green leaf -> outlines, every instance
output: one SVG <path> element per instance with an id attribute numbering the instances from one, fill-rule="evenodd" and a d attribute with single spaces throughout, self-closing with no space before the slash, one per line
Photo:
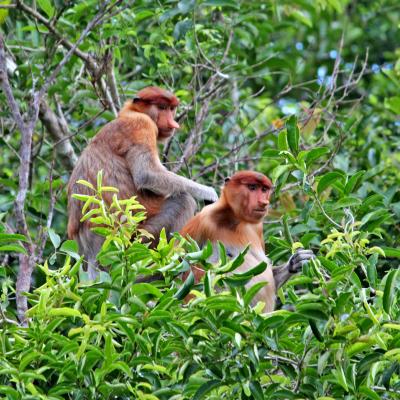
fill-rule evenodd
<path id="1" fill-rule="evenodd" d="M 61 241 L 60 236 L 56 233 L 55 232 L 52 228 L 49 228 L 48 231 L 49 236 L 54 248 L 57 249 L 60 245 Z"/>
<path id="2" fill-rule="evenodd" d="M 338 363 L 336 363 L 336 370 L 331 371 L 338 380 L 338 383 L 347 391 L 348 391 L 348 387 L 346 377 L 343 370 L 342 366 Z"/>
<path id="3" fill-rule="evenodd" d="M 349 197 L 351 196 L 342 198 L 338 201 L 336 203 L 333 208 L 334 210 L 347 207 L 357 206 L 361 204 L 363 204 L 362 203 L 361 199 L 354 197 Z"/>
<path id="4" fill-rule="evenodd" d="M 293 116 L 290 117 L 286 123 L 287 131 L 287 138 L 289 146 L 293 154 L 297 155 L 299 149 L 299 145 L 300 135 L 298 126 L 297 121 L 297 117 L 293 115 Z"/>
<path id="5" fill-rule="evenodd" d="M 373 343 L 357 342 L 352 344 L 351 344 L 346 351 L 347 355 L 350 357 L 351 357 L 362 352 L 366 349 L 371 347 Z"/>
<path id="6" fill-rule="evenodd" d="M 400 269 L 396 269 L 391 271 L 387 274 L 387 276 L 382 301 L 383 307 L 386 312 L 386 313 L 390 314 L 392 304 L 395 298 L 395 294 L 398 290 L 398 288 L 396 288 L 396 283 L 399 273 Z"/>
<path id="7" fill-rule="evenodd" d="M 267 282 L 260 282 L 252 286 L 251 287 L 251 288 L 247 290 L 243 298 L 244 299 L 244 303 L 247 307 L 250 304 L 254 297 L 264 286 L 268 284 Z"/>
<path id="8" fill-rule="evenodd" d="M 318 194 L 321 194 L 322 192 L 336 181 L 340 179 L 343 179 L 343 173 L 337 172 L 338 171 L 334 171 L 330 172 L 326 173 L 328 174 L 323 175 L 321 179 L 319 180 L 317 190 Z"/>
<path id="9" fill-rule="evenodd" d="M 116 361 L 109 365 L 107 369 L 109 373 L 115 370 L 119 370 L 123 372 L 127 377 L 132 378 L 133 376 L 132 372 L 130 368 L 125 362 L 121 361 Z"/>
<path id="10" fill-rule="evenodd" d="M 280 151 L 288 151 L 289 149 L 288 141 L 287 136 L 287 131 L 285 130 L 283 130 L 279 132 L 278 137 L 278 143 L 277 143 L 279 152 Z"/>
<path id="11" fill-rule="evenodd" d="M 53 308 L 49 310 L 48 311 L 48 315 L 51 316 L 57 316 L 76 317 L 82 317 L 81 313 L 77 310 L 67 307 L 63 307 L 59 308 Z"/>
<path id="12" fill-rule="evenodd" d="M 303 24 L 309 27 L 310 28 L 312 28 L 313 25 L 312 20 L 306 13 L 298 10 L 293 10 L 290 15 Z"/>
<path id="13" fill-rule="evenodd" d="M 4 242 L 15 241 L 19 241 L 28 242 L 28 240 L 24 235 L 20 234 L 14 234 L 0 233 L 0 243 Z"/>
<path id="14" fill-rule="evenodd" d="M 179 290 L 175 293 L 174 298 L 181 300 L 185 298 L 186 296 L 190 291 L 194 284 L 195 280 L 195 279 L 194 275 L 192 271 L 190 271 L 189 275 Z"/>
<path id="15" fill-rule="evenodd" d="M 290 165 L 278 165 L 276 168 L 275 167 L 271 173 L 271 180 L 275 183 L 277 182 L 278 178 L 286 172 L 290 170 L 293 167 Z"/>
<path id="16" fill-rule="evenodd" d="M 163 296 L 162 292 L 153 285 L 148 283 L 137 283 L 132 285 L 131 289 L 132 293 L 138 296 L 140 296 L 146 294 L 151 294 L 158 298 L 160 298 Z"/>
<path id="17" fill-rule="evenodd" d="M 300 314 L 306 317 L 311 319 L 322 320 L 327 320 L 328 318 L 327 314 L 325 312 L 326 307 L 324 304 L 320 303 L 304 303 L 306 304 L 297 305 L 296 307 L 296 311 Z"/>
<path id="18" fill-rule="evenodd" d="M 184 38 L 187 32 L 192 29 L 193 25 L 191 20 L 186 19 L 186 20 L 179 21 L 175 26 L 173 33 L 173 37 L 177 40 Z"/>
<path id="19" fill-rule="evenodd" d="M 1 251 L 8 252 L 13 252 L 27 254 L 27 252 L 25 248 L 17 244 L 12 244 L 14 245 L 10 245 L 0 246 L 0 253 Z"/>
<path id="20" fill-rule="evenodd" d="M 37 353 L 39 352 L 33 350 L 24 356 L 21 360 L 19 366 L 19 371 L 23 372 L 25 368 L 29 365 L 30 365 L 33 360 L 40 357 L 40 353 Z"/>
<path id="21" fill-rule="evenodd" d="M 78 180 L 76 183 L 80 184 L 89 188 L 93 190 L 94 191 L 95 191 L 95 187 L 89 182 L 85 180 L 81 179 L 83 180 Z M 88 93 L 85 93 L 85 98 L 87 94 Z"/>
<path id="22" fill-rule="evenodd" d="M 46 13 L 49 18 L 52 18 L 54 15 L 55 10 L 50 0 L 37 0 L 37 2 L 42 10 Z"/>
<path id="23" fill-rule="evenodd" d="M 381 248 L 384 252 L 386 257 L 400 258 L 400 249 L 391 247 L 384 246 L 380 246 Z"/>
<path id="24" fill-rule="evenodd" d="M 9 9 L 0 9 L 0 25 L 3 24 L 7 17 L 9 12 Z M 7 5 L 11 3 L 11 0 L 2 0 L 4 1 L 0 1 L 0 4 L 3 5 Z"/>
<path id="25" fill-rule="evenodd" d="M 1 385 L 0 388 L 0 393 L 4 394 L 8 396 L 7 399 L 18 400 L 21 398 L 20 394 L 14 389 L 8 386 Z"/>
<path id="26" fill-rule="evenodd" d="M 91 196 L 87 195 L 77 194 L 73 194 L 72 197 L 73 198 L 77 200 L 83 201 L 87 201 L 87 200 L 91 199 Z"/>
<path id="27" fill-rule="evenodd" d="M 239 312 L 241 310 L 239 306 L 238 305 L 236 298 L 232 297 L 233 296 L 216 295 L 205 300 L 205 303 L 209 309 L 214 310 L 223 310 L 235 312 Z"/>
<path id="28" fill-rule="evenodd" d="M 358 171 L 352 176 L 350 178 L 346 184 L 344 190 L 345 194 L 348 194 L 352 192 L 356 186 L 359 181 L 365 173 L 365 171 Z"/>
<path id="29" fill-rule="evenodd" d="M 252 277 L 260 274 L 265 271 L 268 266 L 269 265 L 265 262 L 263 260 L 261 263 L 247 271 L 246 272 L 233 274 L 233 276 L 242 278 L 246 277 L 247 278 L 252 278 Z M 242 263 L 241 261 L 239 265 L 239 262 L 238 265 L 239 267 Z"/>
<path id="30" fill-rule="evenodd" d="M 261 385 L 260 384 L 258 381 L 252 381 L 249 386 L 250 388 L 251 393 L 256 400 L 264 400 L 264 397 Z"/>
<path id="31" fill-rule="evenodd" d="M 79 260 L 81 256 L 79 255 L 78 250 L 79 252 L 78 245 L 74 240 L 66 240 L 68 241 L 63 242 L 60 248 L 60 251 L 62 251 L 66 253 L 76 260 Z"/>
<path id="32" fill-rule="evenodd" d="M 329 148 L 327 147 L 318 147 L 320 148 L 315 148 L 307 152 L 307 153 L 305 156 L 305 161 L 307 165 L 310 165 L 316 160 L 329 152 Z"/>
<path id="33" fill-rule="evenodd" d="M 193 397 L 193 400 L 200 400 L 206 397 L 204 396 L 209 393 L 216 388 L 222 385 L 222 382 L 219 380 L 211 380 L 206 382 L 202 385 L 200 387 L 196 392 Z"/>
<path id="34" fill-rule="evenodd" d="M 324 342 L 324 339 L 317 326 L 315 322 L 315 321 L 310 319 L 309 322 L 310 327 L 314 335 L 319 342 Z"/>
<path id="35" fill-rule="evenodd" d="M 194 8 L 196 4 L 196 1 L 194 0 L 180 0 L 177 6 L 179 10 L 182 14 L 186 14 L 193 11 Z"/>
<path id="36" fill-rule="evenodd" d="M 219 267 L 218 274 L 223 274 L 234 271 L 235 270 L 244 263 L 245 257 L 250 247 L 246 247 L 245 249 L 236 256 L 236 258 L 229 262 L 224 266 Z"/>
<path id="37" fill-rule="evenodd" d="M 375 400 L 380 400 L 383 398 L 380 396 L 374 391 L 366 386 L 360 386 L 359 391 L 360 393 L 365 395 L 368 399 Z"/>
<path id="38" fill-rule="evenodd" d="M 272 149 L 267 149 L 263 151 L 262 156 L 268 158 L 282 158 L 281 152 L 280 150 Z M 285 150 L 284 148 L 283 150 Z"/>
<path id="39" fill-rule="evenodd" d="M 111 186 L 102 186 L 101 188 L 101 192 L 111 192 L 118 193 L 119 191 L 119 189 Z"/>
<path id="40" fill-rule="evenodd" d="M 389 109 L 394 113 L 397 115 L 400 115 L 400 96 L 396 96 L 394 97 L 386 98 L 385 101 L 385 107 Z"/>

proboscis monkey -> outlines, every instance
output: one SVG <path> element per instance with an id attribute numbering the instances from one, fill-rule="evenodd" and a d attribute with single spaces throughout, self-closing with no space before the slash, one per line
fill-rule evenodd
<path id="1" fill-rule="evenodd" d="M 147 87 L 137 93 L 135 98 L 126 102 L 116 119 L 106 124 L 92 140 L 81 155 L 72 173 L 68 186 L 68 237 L 78 241 L 80 252 L 84 254 L 89 266 L 89 277 L 93 280 L 96 276 L 96 258 L 104 239 L 92 232 L 88 221 L 80 222 L 82 202 L 72 198 L 73 193 L 93 195 L 92 190 L 75 182 L 82 179 L 91 182 L 95 187 L 98 170 L 103 170 L 103 185 L 119 188 L 119 198 L 124 199 L 136 195 L 139 202 L 146 208 L 147 218 L 142 227 L 157 238 L 162 228 L 165 227 L 167 233 L 178 231 L 194 214 L 196 206 L 194 198 L 213 202 L 219 199 L 214 189 L 168 171 L 160 162 L 157 144 L 172 136 L 179 125 L 174 119 L 179 100 L 170 92 L 157 87 Z M 112 201 L 111 195 L 105 201 Z"/>
<path id="2" fill-rule="evenodd" d="M 241 171 L 236 173 L 230 178 L 226 179 L 219 201 L 205 207 L 184 226 L 180 233 L 184 236 L 190 236 L 201 245 L 205 244 L 208 239 L 213 243 L 214 251 L 210 261 L 215 263 L 219 258 L 217 242 L 219 241 L 224 244 L 228 257 L 234 258 L 249 245 L 249 250 L 245 256 L 245 262 L 238 268 L 238 272 L 244 272 L 256 266 L 262 262 L 266 262 L 268 266 L 264 272 L 259 275 L 253 277 L 247 285 L 249 287 L 259 282 L 265 281 L 269 282 L 255 295 L 254 302 L 261 301 L 265 303 L 264 312 L 274 311 L 276 291 L 293 273 L 298 272 L 303 263 L 314 257 L 312 250 L 299 250 L 289 259 L 288 263 L 273 269 L 271 263 L 265 253 L 265 244 L 263 238 L 263 220 L 267 213 L 272 189 L 272 183 L 265 175 L 252 171 Z M 197 281 L 200 274 L 198 269 L 194 272 Z"/>

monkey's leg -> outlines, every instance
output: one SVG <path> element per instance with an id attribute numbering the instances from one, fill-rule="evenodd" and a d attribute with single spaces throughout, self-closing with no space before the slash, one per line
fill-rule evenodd
<path id="1" fill-rule="evenodd" d="M 196 208 L 196 203 L 193 197 L 187 193 L 178 193 L 167 198 L 161 208 L 159 213 L 146 221 L 144 228 L 154 235 L 157 240 L 160 232 L 164 226 L 168 235 L 181 229 L 192 216 L 193 218 Z"/>
<path id="2" fill-rule="evenodd" d="M 84 227 L 80 230 L 78 239 L 79 249 L 80 253 L 84 255 L 85 259 L 87 262 L 87 268 L 88 276 L 90 280 L 94 280 L 98 277 L 99 273 L 99 267 L 96 258 L 97 255 L 100 250 L 104 240 L 101 236 L 97 235 L 90 231 L 87 227 Z"/>

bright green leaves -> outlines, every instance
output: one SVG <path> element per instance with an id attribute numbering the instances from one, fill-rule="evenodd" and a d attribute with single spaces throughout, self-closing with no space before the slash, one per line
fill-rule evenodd
<path id="1" fill-rule="evenodd" d="M 286 124 L 287 132 L 287 141 L 289 145 L 289 147 L 291 151 L 296 156 L 299 150 L 300 132 L 298 126 L 297 118 L 295 116 L 291 116 L 288 120 Z"/>
<path id="2" fill-rule="evenodd" d="M 21 242 L 27 242 L 27 240 L 24 235 L 18 234 L 17 234 L 0 233 L 0 252 L 13 252 L 27 254 L 26 249 L 21 245 L 17 242 L 23 241 Z"/>
<path id="3" fill-rule="evenodd" d="M 52 18 L 54 15 L 55 10 L 52 3 L 52 0 L 37 0 L 37 2 L 40 8 L 46 13 L 49 18 Z"/>
<path id="4" fill-rule="evenodd" d="M 400 96 L 393 96 L 395 97 L 386 98 L 385 101 L 385 106 L 395 114 L 398 115 L 400 115 Z"/>
<path id="5" fill-rule="evenodd" d="M 60 246 L 61 240 L 60 236 L 54 232 L 54 230 L 50 228 L 48 231 L 49 237 L 52 243 L 54 248 L 56 249 Z"/>
<path id="6" fill-rule="evenodd" d="M 330 186 L 336 181 L 343 178 L 343 173 L 334 171 L 333 171 L 323 175 L 319 181 L 317 189 L 318 194 L 321 194 L 324 190 Z"/>
<path id="7" fill-rule="evenodd" d="M 0 9 L 0 26 L 5 21 L 8 15 L 9 10 L 5 8 L 6 9 Z M 1 2 L 0 0 L 0 5 L 7 5 L 11 3 L 11 0 L 2 0 Z"/>
<path id="8" fill-rule="evenodd" d="M 319 162 L 321 158 L 325 156 L 330 150 L 326 147 L 317 147 L 306 150 L 301 150 L 301 133 L 297 117 L 293 115 L 286 122 L 285 129 L 280 130 L 277 139 L 277 150 L 269 149 L 264 151 L 264 157 L 278 158 L 285 162 L 285 164 L 281 164 L 275 167 L 269 175 L 273 182 L 277 184 L 278 190 L 287 181 L 290 175 L 300 181 L 301 186 L 306 185 L 307 175 L 310 174 L 315 163 Z"/>
<path id="9" fill-rule="evenodd" d="M 400 269 L 390 271 L 387 275 L 383 295 L 382 302 L 384 310 L 390 315 L 391 313 L 391 308 L 393 304 L 396 300 L 396 296 L 398 295 L 399 291 L 399 284 L 398 279 Z"/>

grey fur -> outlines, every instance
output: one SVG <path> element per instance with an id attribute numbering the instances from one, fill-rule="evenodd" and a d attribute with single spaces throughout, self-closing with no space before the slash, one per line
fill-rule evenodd
<path id="1" fill-rule="evenodd" d="M 273 272 L 275 281 L 277 288 L 281 287 L 293 274 L 299 272 L 303 265 L 311 259 L 315 258 L 314 253 L 310 250 L 298 249 L 289 259 L 287 263 L 282 265 L 278 267 L 273 268 Z"/>
<path id="2" fill-rule="evenodd" d="M 138 145 L 131 148 L 126 155 L 126 159 L 131 171 L 134 184 L 137 188 L 149 190 L 157 194 L 165 196 L 175 195 L 179 193 L 188 193 L 197 199 L 210 201 L 214 202 L 218 200 L 218 196 L 216 192 L 213 188 L 195 182 L 191 180 L 168 171 L 159 161 L 153 157 L 150 150 L 144 146 Z"/>

